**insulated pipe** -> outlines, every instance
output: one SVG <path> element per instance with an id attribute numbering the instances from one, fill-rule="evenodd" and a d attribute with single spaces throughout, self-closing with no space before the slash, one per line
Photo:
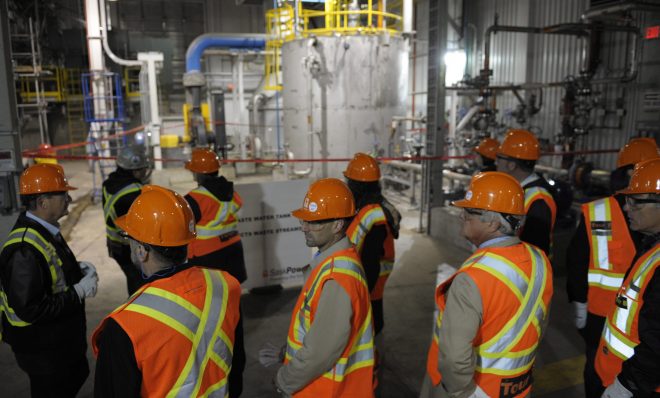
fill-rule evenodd
<path id="1" fill-rule="evenodd" d="M 207 33 L 199 36 L 192 41 L 186 52 L 186 73 L 197 72 L 201 72 L 201 61 L 204 51 L 208 48 L 216 47 L 217 48 L 244 49 L 264 50 L 266 40 L 262 37 L 257 36 L 253 37 L 245 36 L 232 36 L 220 35 L 216 33 Z"/>
<path id="2" fill-rule="evenodd" d="M 593 7 L 584 12 L 581 17 L 583 20 L 587 20 L 610 14 L 621 12 L 637 10 L 644 11 L 660 12 L 660 4 L 650 2 L 640 1 L 621 0 L 617 3 L 604 5 L 603 6 Z"/>
<path id="3" fill-rule="evenodd" d="M 142 66 L 145 64 L 141 61 L 137 60 L 129 60 L 123 59 L 117 56 L 111 49 L 108 43 L 107 32 L 107 28 L 106 7 L 105 0 L 100 0 L 100 12 L 101 18 L 102 42 L 103 48 L 106 54 L 111 60 L 117 64 L 125 66 Z"/>
<path id="4" fill-rule="evenodd" d="M 403 0 L 403 34 L 413 34 L 413 0 Z"/>

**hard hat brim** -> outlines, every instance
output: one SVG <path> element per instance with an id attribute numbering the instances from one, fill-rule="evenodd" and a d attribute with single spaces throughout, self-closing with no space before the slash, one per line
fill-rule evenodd
<path id="1" fill-rule="evenodd" d="M 140 235 L 140 231 L 134 230 L 131 226 L 127 224 L 127 215 L 119 216 L 115 221 L 115 225 L 126 233 L 130 237 L 135 240 L 140 242 L 157 246 L 170 247 L 184 246 L 188 244 L 194 240 L 196 236 L 196 233 L 190 238 L 175 242 L 163 242 L 150 240 L 146 241 L 136 238 Z"/>

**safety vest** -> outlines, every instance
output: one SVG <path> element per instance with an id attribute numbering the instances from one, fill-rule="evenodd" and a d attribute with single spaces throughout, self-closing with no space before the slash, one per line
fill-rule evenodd
<path id="1" fill-rule="evenodd" d="M 12 230 L 9 234 L 5 243 L 2 248 L 3 253 L 8 246 L 15 244 L 25 243 L 29 244 L 42 254 L 49 268 L 51 279 L 51 289 L 54 294 L 66 291 L 68 289 L 62 268 L 62 261 L 58 255 L 54 246 L 50 243 L 37 231 L 31 228 L 22 227 Z M 4 312 L 7 319 L 12 326 L 19 327 L 23 327 L 31 324 L 21 320 L 10 306 L 5 292 L 0 283 L 0 310 Z"/>
<path id="2" fill-rule="evenodd" d="M 238 220 L 236 214 L 242 205 L 242 200 L 236 191 L 234 192 L 232 200 L 223 202 L 218 199 L 209 191 L 205 188 L 200 186 L 188 194 L 198 203 L 201 213 L 201 218 L 196 226 L 197 236 L 188 246 L 188 258 L 199 257 L 222 249 L 241 240 L 237 230 Z"/>
<path id="3" fill-rule="evenodd" d="M 635 347 L 640 343 L 638 328 L 639 314 L 644 305 L 643 297 L 649 282 L 660 265 L 660 244 L 656 244 L 653 248 L 639 258 L 632 268 L 618 291 L 614 306 L 611 307 L 604 327 L 595 361 L 595 368 L 603 384 L 607 386 L 613 383 L 616 376 L 620 373 L 623 362 L 633 356 Z M 655 390 L 660 393 L 660 386 Z"/>
<path id="4" fill-rule="evenodd" d="M 304 339 L 315 319 L 318 304 L 324 283 L 331 279 L 337 282 L 349 295 L 352 306 L 351 333 L 346 346 L 336 364 L 329 370 L 293 395 L 297 398 L 310 397 L 316 398 L 337 397 L 349 397 L 354 398 L 373 397 L 372 383 L 374 360 L 374 349 L 371 308 L 365 276 L 358 255 L 352 247 L 335 253 L 326 259 L 315 268 L 307 280 L 300 294 L 293 312 L 288 334 L 285 358 L 285 364 L 291 360 L 302 346 Z"/>
<path id="5" fill-rule="evenodd" d="M 614 197 L 608 197 L 582 205 L 582 212 L 584 216 L 586 229 L 590 247 L 590 254 L 588 276 L 588 310 L 592 313 L 603 317 L 607 316 L 616 298 L 616 293 L 621 286 L 626 272 L 631 265 L 636 253 L 636 249 L 625 220 L 625 217 L 618 203 Z"/>
<path id="6" fill-rule="evenodd" d="M 473 349 L 476 356 L 475 383 L 491 397 L 511 397 L 526 396 L 531 387 L 531 370 L 541 337 L 553 291 L 551 266 L 544 252 L 532 245 L 524 243 L 509 247 L 487 248 L 477 250 L 450 279 L 436 288 L 437 315 L 427 362 L 427 373 L 435 386 L 443 379 L 438 368 L 439 334 L 446 303 L 446 294 L 454 278 L 460 273 L 466 273 L 475 283 L 481 295 L 483 307 L 482 323 L 473 342 Z"/>
<path id="7" fill-rule="evenodd" d="M 557 211 L 556 204 L 553 197 L 549 191 L 542 187 L 538 186 L 532 186 L 534 187 L 524 188 L 525 199 L 524 204 L 524 210 L 526 214 L 534 202 L 538 200 L 543 200 L 547 205 L 550 209 L 551 213 L 551 236 L 556 220 L 556 213 Z"/>
<path id="8" fill-rule="evenodd" d="M 102 190 L 104 201 L 103 209 L 106 226 L 106 237 L 110 240 L 122 244 L 127 244 L 126 240 L 120 234 L 120 229 L 115 226 L 115 221 L 118 217 L 114 206 L 118 200 L 128 194 L 140 192 L 142 185 L 138 183 L 131 183 L 112 195 L 108 193 L 104 186 Z"/>
<path id="9" fill-rule="evenodd" d="M 200 267 L 191 267 L 168 278 L 160 279 L 142 286 L 129 300 L 106 317 L 94 332 L 92 338 L 94 354 L 98 356 L 98 339 L 108 317 L 117 322 L 130 338 L 138 367 L 142 375 L 141 396 L 166 397 L 228 396 L 227 379 L 231 368 L 235 329 L 239 319 L 240 284 L 226 272 Z"/>
<path id="10" fill-rule="evenodd" d="M 375 225 L 385 225 L 387 233 L 383 248 L 384 252 L 380 259 L 380 267 L 379 276 L 376 284 L 371 293 L 371 300 L 381 300 L 383 297 L 385 284 L 394 267 L 395 252 L 394 245 L 394 238 L 387 221 L 386 217 L 382 208 L 379 204 L 372 204 L 364 206 L 360 209 L 347 230 L 347 235 L 351 243 L 356 247 L 356 251 L 361 254 L 365 239 L 367 235 Z"/>

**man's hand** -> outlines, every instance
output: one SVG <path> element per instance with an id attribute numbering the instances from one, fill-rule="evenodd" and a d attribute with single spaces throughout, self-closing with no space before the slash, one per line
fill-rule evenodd
<path id="1" fill-rule="evenodd" d="M 470 398 L 491 398 L 478 386 L 476 386 L 476 388 L 474 392 L 468 397 Z"/>
<path id="2" fill-rule="evenodd" d="M 633 398 L 633 393 L 628 390 L 619 382 L 618 378 L 615 378 L 615 382 L 608 386 L 600 398 Z"/>
<path id="3" fill-rule="evenodd" d="M 581 329 L 585 328 L 587 320 L 587 303 L 573 302 L 575 311 L 575 325 L 577 329 Z"/>
<path id="4" fill-rule="evenodd" d="M 90 262 L 85 261 L 81 261 L 78 263 L 83 275 L 94 274 L 92 275 L 97 275 L 97 271 L 95 266 Z"/>
<path id="5" fill-rule="evenodd" d="M 267 342 L 259 351 L 259 361 L 263 367 L 269 367 L 276 364 L 282 363 L 284 359 L 284 351 L 283 347 L 278 347 L 269 342 Z"/>

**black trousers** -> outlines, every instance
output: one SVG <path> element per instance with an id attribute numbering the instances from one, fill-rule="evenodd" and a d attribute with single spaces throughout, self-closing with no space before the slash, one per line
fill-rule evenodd
<path id="1" fill-rule="evenodd" d="M 127 291 L 129 296 L 131 295 L 145 283 L 145 281 L 142 277 L 141 272 L 132 262 L 130 252 L 130 247 L 127 245 L 122 245 L 108 242 L 108 248 L 109 254 L 118 264 L 126 277 Z"/>
<path id="2" fill-rule="evenodd" d="M 578 330 L 584 339 L 586 348 L 586 361 L 583 374 L 584 378 L 585 398 L 600 398 L 604 390 L 602 383 L 595 369 L 595 358 L 605 321 L 605 318 L 591 313 L 587 313 L 587 320 L 585 328 Z"/>
<path id="3" fill-rule="evenodd" d="M 246 362 L 246 357 L 244 343 L 243 320 L 243 313 L 239 306 L 240 317 L 235 332 L 232 362 L 232 367 L 228 376 L 228 394 L 229 398 L 237 398 L 241 395 L 243 388 L 243 374 Z"/>
<path id="4" fill-rule="evenodd" d="M 382 330 L 384 326 L 384 321 L 383 300 L 381 299 L 379 300 L 371 300 L 374 329 L 374 335 L 378 335 Z"/>
<path id="5" fill-rule="evenodd" d="M 87 358 L 82 356 L 74 362 L 50 369 L 41 371 L 33 369 L 27 370 L 20 365 L 22 361 L 19 354 L 15 354 L 19 365 L 28 375 L 30 383 L 31 397 L 36 398 L 72 398 L 76 396 L 89 374 L 89 368 Z"/>

